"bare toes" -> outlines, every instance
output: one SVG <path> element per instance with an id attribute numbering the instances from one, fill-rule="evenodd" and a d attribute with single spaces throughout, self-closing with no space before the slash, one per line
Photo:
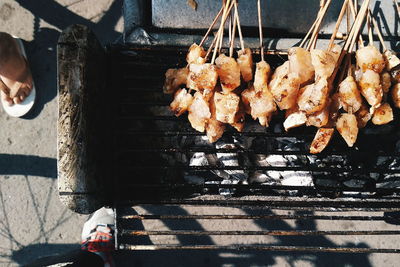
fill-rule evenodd
<path id="1" fill-rule="evenodd" d="M 10 106 L 14 104 L 12 99 L 7 95 L 3 92 L 1 92 L 1 96 L 4 101 L 6 101 L 6 103 Z"/>
<path id="2" fill-rule="evenodd" d="M 20 104 L 21 102 L 20 98 L 18 96 L 13 98 L 13 102 L 17 104 Z"/>
<path id="3" fill-rule="evenodd" d="M 19 96 L 19 98 L 21 101 L 22 103 L 26 97 L 26 96 L 25 92 L 21 92 Z"/>

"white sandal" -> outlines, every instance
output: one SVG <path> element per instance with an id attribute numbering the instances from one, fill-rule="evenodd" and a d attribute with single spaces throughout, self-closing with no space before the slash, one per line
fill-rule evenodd
<path id="1" fill-rule="evenodd" d="M 7 114 L 13 117 L 21 117 L 28 113 L 30 111 L 34 104 L 36 96 L 36 92 L 34 83 L 32 80 L 32 89 L 30 93 L 21 103 L 17 104 L 16 103 L 10 106 L 3 98 L 1 98 L 1 102 L 4 109 Z M 20 51 L 27 61 L 27 58 L 25 50 L 22 41 L 18 38 L 13 36 L 17 43 L 19 47 Z"/>

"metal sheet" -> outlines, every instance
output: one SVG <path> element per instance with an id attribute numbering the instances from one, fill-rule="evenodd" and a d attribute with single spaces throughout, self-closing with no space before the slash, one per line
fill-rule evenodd
<path id="1" fill-rule="evenodd" d="M 221 6 L 221 1 L 215 0 L 197 0 L 198 6 L 196 11 L 187 4 L 187 0 L 152 0 L 152 22 L 153 26 L 161 28 L 188 29 L 207 29 L 214 17 L 218 12 Z M 319 7 L 319 0 L 262 0 L 262 7 L 263 16 L 262 20 L 263 26 L 281 30 L 290 33 L 306 33 L 316 17 Z M 378 22 L 382 27 L 385 36 L 398 36 L 398 20 L 392 1 L 371 0 L 370 6 L 374 14 L 378 16 Z M 247 0 L 245 1 L 240 1 L 239 8 L 240 17 L 242 26 L 257 27 L 257 17 L 256 0 Z M 324 21 L 323 27 L 321 29 L 321 33 L 331 33 L 341 8 L 343 0 L 333 0 Z M 346 31 L 345 22 L 344 22 L 339 31 Z M 264 34 L 268 37 L 268 31 Z"/>

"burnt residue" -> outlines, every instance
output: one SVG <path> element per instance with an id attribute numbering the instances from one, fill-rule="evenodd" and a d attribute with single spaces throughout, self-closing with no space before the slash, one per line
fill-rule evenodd
<path id="1" fill-rule="evenodd" d="M 228 126 L 224 136 L 216 143 L 210 144 L 204 134 L 192 129 L 186 115 L 175 117 L 168 106 L 172 99 L 172 95 L 163 95 L 162 90 L 165 71 L 169 68 L 186 67 L 186 49 L 175 47 L 153 47 L 115 46 L 110 48 L 112 61 L 118 66 L 118 71 L 114 71 L 112 79 L 120 81 L 118 88 L 112 88 L 117 96 L 113 118 L 114 150 L 115 162 L 114 179 L 121 201 L 138 203 L 149 201 L 167 201 L 173 199 L 189 199 L 194 196 L 203 196 L 203 200 L 212 195 L 224 195 L 228 197 L 258 196 L 267 198 L 271 196 L 286 196 L 317 197 L 321 198 L 321 206 L 327 198 L 348 197 L 361 199 L 385 196 L 385 200 L 397 201 L 396 196 L 400 183 L 400 153 L 397 144 L 400 134 L 397 120 L 384 126 L 369 125 L 360 131 L 358 139 L 353 148 L 348 148 L 341 136 L 335 134 L 328 148 L 318 155 L 309 154 L 309 147 L 317 129 L 311 127 L 301 127 L 285 132 L 282 126 L 283 114 L 279 114 L 273 119 L 269 128 L 262 127 L 248 116 L 242 134 Z M 275 67 L 281 64 L 287 58 L 279 55 L 267 55 L 266 60 Z M 400 116 L 399 112 L 395 110 L 395 117 Z M 349 202 L 342 205 L 353 205 Z"/>

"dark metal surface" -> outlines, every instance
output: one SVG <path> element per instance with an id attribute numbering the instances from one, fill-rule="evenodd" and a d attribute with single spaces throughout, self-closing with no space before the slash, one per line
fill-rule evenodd
<path id="1" fill-rule="evenodd" d="M 255 208 L 254 210 L 245 210 L 247 214 L 238 214 L 225 215 L 207 214 L 207 209 L 199 208 L 192 210 L 187 206 L 177 209 L 173 206 L 160 206 L 146 205 L 142 207 L 125 207 L 116 209 L 117 231 L 116 245 L 118 249 L 131 250 L 231 250 L 241 251 L 246 250 L 320 252 L 363 253 L 400 253 L 400 249 L 386 246 L 382 243 L 369 243 L 367 247 L 364 242 L 371 242 L 373 236 L 382 236 L 382 238 L 396 238 L 400 233 L 396 228 L 374 229 L 389 219 L 399 221 L 399 217 L 391 218 L 386 214 L 382 216 L 375 213 L 371 217 L 366 213 L 345 213 L 336 212 L 332 216 L 331 212 L 302 212 L 297 210 L 287 211 Z M 333 236 L 347 238 L 356 238 L 358 244 L 365 244 L 361 246 L 354 246 L 348 242 L 341 245 L 332 245 L 323 240 L 328 236 Z M 343 221 L 353 221 L 364 226 L 366 230 L 342 230 L 337 225 Z M 238 243 L 232 244 L 222 243 L 217 240 L 211 242 L 198 241 L 202 237 L 212 237 L 226 236 L 231 243 L 233 239 Z M 264 225 L 273 229 L 252 230 L 251 225 L 255 224 Z M 221 213 L 229 212 L 237 214 L 238 210 L 222 208 Z M 177 238 L 181 240 L 180 244 L 171 243 L 171 238 Z M 322 230 L 307 226 L 315 225 L 318 221 Z M 289 221 L 295 222 L 296 227 L 291 227 Z M 150 244 L 147 240 L 150 236 L 154 238 Z M 279 242 L 273 238 L 282 238 L 283 242 Z M 301 229 L 303 224 L 307 229 Z M 167 214 L 169 211 L 176 214 Z M 210 205 L 208 209 L 214 209 Z M 312 242 L 309 238 L 315 238 Z M 157 230 L 147 230 L 153 228 Z"/>
<path id="2" fill-rule="evenodd" d="M 339 135 L 334 136 L 331 145 L 320 155 L 312 155 L 307 151 L 316 129 L 310 128 L 300 128 L 286 133 L 282 128 L 282 113 L 274 119 L 270 128 L 264 128 L 246 117 L 247 125 L 242 134 L 228 128 L 223 138 L 229 140 L 247 140 L 256 141 L 256 145 L 245 147 L 220 148 L 210 145 L 200 145 L 193 141 L 204 135 L 191 128 L 186 115 L 176 119 L 167 108 L 172 96 L 161 94 L 164 75 L 167 68 L 185 66 L 185 50 L 171 47 L 167 48 L 115 46 L 109 49 L 113 87 L 119 97 L 115 102 L 111 129 L 114 138 L 112 156 L 114 203 L 116 207 L 117 238 L 116 245 L 118 249 L 139 250 L 240 250 L 366 253 L 400 253 L 398 248 L 370 247 L 332 246 L 328 243 L 308 245 L 302 238 L 314 236 L 323 237 L 329 235 L 365 238 L 378 235 L 392 237 L 397 236 L 400 231 L 391 229 L 370 229 L 355 231 L 339 229 L 278 229 L 246 230 L 228 229 L 223 226 L 235 221 L 248 221 L 307 220 L 332 221 L 332 228 L 336 221 L 355 221 L 373 223 L 400 219 L 379 215 L 311 214 L 318 211 L 400 211 L 400 165 L 396 163 L 400 158 L 398 147 L 399 126 L 397 121 L 380 128 L 370 125 L 361 131 L 354 148 L 348 148 Z M 241 183 L 237 184 L 220 184 L 224 180 L 216 175 L 215 171 L 243 171 L 250 173 L 256 171 L 299 172 L 310 172 L 313 177 L 313 184 L 292 186 L 280 184 Z M 148 204 L 164 207 L 171 205 L 190 205 L 194 207 L 233 207 L 247 209 L 260 209 L 265 213 L 244 215 L 234 214 L 173 214 L 169 213 L 147 214 L 129 213 L 130 206 Z M 203 236 L 218 236 L 262 238 L 281 236 L 300 238 L 301 242 L 290 245 L 267 242 L 242 244 L 239 239 L 237 245 L 196 243 L 197 238 Z M 185 226 L 184 221 L 215 221 L 222 220 L 221 229 L 200 229 L 187 227 L 155 230 L 141 228 L 135 226 L 148 220 L 174 221 Z M 211 164 L 204 166 L 190 166 L 188 160 L 182 161 L 184 157 L 188 158 L 199 152 L 211 155 L 224 153 L 237 154 L 239 158 L 239 166 L 227 166 Z M 261 166 L 250 162 L 255 155 L 279 155 L 285 157 L 302 157 L 303 161 L 294 161 L 288 166 L 273 165 Z M 159 238 L 182 236 L 193 242 L 182 244 L 158 243 L 148 244 L 149 236 Z M 203 182 L 191 185 L 183 178 L 189 173 L 202 177 Z M 286 138 L 297 140 L 298 144 L 290 149 L 284 149 L 278 144 Z M 267 59 L 274 67 L 286 60 L 281 56 L 268 55 Z M 272 208 L 295 213 L 272 214 L 268 210 Z M 221 190 L 228 190 L 229 196 L 221 195 Z"/>
<path id="3" fill-rule="evenodd" d="M 252 245 L 247 246 L 241 245 L 221 246 L 215 245 L 193 245 L 191 246 L 187 245 L 183 246 L 179 245 L 131 245 L 125 244 L 121 245 L 120 249 L 135 250 L 232 250 L 245 251 L 249 250 L 270 251 L 280 251 L 303 252 L 319 252 L 342 253 L 400 253 L 400 249 L 382 249 L 360 248 L 334 247 L 317 247 L 295 246 L 256 246 Z"/>
<path id="4" fill-rule="evenodd" d="M 167 68 L 185 65 L 185 50 L 180 48 L 130 47 L 112 47 L 111 52 L 114 88 L 117 88 L 119 97 L 116 103 L 112 129 L 114 137 L 114 176 L 117 200 L 124 204 L 155 203 L 191 203 L 209 201 L 223 201 L 220 203 L 251 203 L 252 199 L 244 199 L 245 196 L 256 196 L 258 201 L 284 203 L 285 199 L 273 200 L 269 197 L 299 197 L 299 201 L 291 202 L 288 206 L 310 197 L 318 199 L 317 205 L 308 199 L 301 207 L 309 206 L 352 208 L 365 208 L 400 209 L 398 181 L 400 173 L 400 154 L 397 148 L 398 144 L 399 129 L 397 120 L 388 125 L 378 127 L 370 125 L 361 130 L 355 147 L 349 149 L 339 135 L 335 135 L 328 149 L 319 155 L 312 155 L 307 151 L 316 131 L 313 127 L 295 129 L 287 133 L 282 128 L 283 114 L 276 116 L 269 128 L 260 127 L 250 118 L 246 118 L 246 129 L 241 133 L 228 128 L 224 135 L 225 139 L 238 138 L 251 140 L 258 145 L 247 147 L 217 148 L 213 146 L 197 145 L 193 140 L 205 135 L 191 128 L 186 115 L 176 118 L 168 109 L 168 104 L 172 99 L 170 95 L 163 95 L 161 91 L 164 74 Z M 223 179 L 214 174 L 215 171 L 243 171 L 250 174 L 255 171 L 308 172 L 313 175 L 313 186 L 303 186 L 293 187 L 281 185 L 248 184 L 226 185 L 220 184 Z M 188 159 L 184 162 L 174 159 L 184 157 L 189 158 L 198 151 L 212 156 L 218 153 L 237 153 L 240 165 L 234 166 L 210 165 L 202 166 L 189 166 Z M 279 155 L 285 157 L 297 156 L 303 159 L 290 162 L 289 166 L 276 165 L 260 166 L 251 162 L 251 158 L 257 155 Z M 203 177 L 205 183 L 194 185 L 188 184 L 183 177 L 187 173 L 192 173 Z M 299 144 L 290 149 L 280 147 L 279 142 L 285 138 L 296 140 Z M 285 61 L 281 56 L 268 55 L 267 59 L 273 67 Z M 235 190 L 230 199 L 219 196 L 220 188 Z"/>

